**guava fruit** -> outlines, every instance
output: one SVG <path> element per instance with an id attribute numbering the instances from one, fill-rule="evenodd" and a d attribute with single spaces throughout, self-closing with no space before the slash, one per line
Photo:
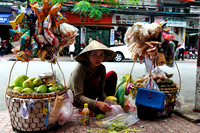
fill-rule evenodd
<path id="1" fill-rule="evenodd" d="M 22 93 L 27 93 L 25 94 L 29 93 L 32 93 L 33 91 L 33 89 L 29 88 L 24 88 L 22 91 Z"/>
<path id="2" fill-rule="evenodd" d="M 21 75 L 21 76 L 24 80 L 24 81 L 28 79 L 29 77 L 26 75 Z"/>
<path id="3" fill-rule="evenodd" d="M 45 85 L 41 85 L 37 88 L 37 92 L 40 93 L 46 93 L 47 91 L 47 86 Z"/>
<path id="4" fill-rule="evenodd" d="M 14 87 L 12 92 L 15 93 L 22 93 L 23 88 L 21 87 Z"/>
<path id="5" fill-rule="evenodd" d="M 28 79 L 33 82 L 36 78 L 35 77 L 31 77 L 31 78 Z"/>
<path id="6" fill-rule="evenodd" d="M 63 89 L 63 85 L 61 83 L 57 83 L 56 85 L 56 89 L 62 91 Z"/>
<path id="7" fill-rule="evenodd" d="M 52 92 L 55 91 L 55 87 L 54 86 L 51 86 L 48 88 L 48 92 Z"/>
<path id="8" fill-rule="evenodd" d="M 37 88 L 39 87 L 34 87 L 33 90 L 35 92 L 37 92 Z"/>
<path id="9" fill-rule="evenodd" d="M 14 79 L 14 85 L 20 87 L 22 87 L 22 85 L 24 81 L 23 77 L 19 76 L 16 76 Z"/>
<path id="10" fill-rule="evenodd" d="M 25 88 L 33 88 L 33 82 L 32 84 L 31 80 L 27 79 L 27 80 L 23 82 L 22 87 Z"/>
<path id="11" fill-rule="evenodd" d="M 37 87 L 43 84 L 43 82 L 41 78 L 35 78 L 37 79 L 33 80 L 33 84 L 36 88 Z"/>
<path id="12" fill-rule="evenodd" d="M 8 89 L 12 89 L 16 86 L 13 84 L 12 84 L 8 86 Z"/>

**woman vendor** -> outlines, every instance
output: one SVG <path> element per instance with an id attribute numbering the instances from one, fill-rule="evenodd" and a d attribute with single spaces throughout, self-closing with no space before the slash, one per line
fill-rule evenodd
<path id="1" fill-rule="evenodd" d="M 88 103 L 88 106 L 90 110 L 96 112 L 94 113 L 106 112 L 111 110 L 111 107 L 106 103 L 104 101 L 107 96 L 112 96 L 114 95 L 117 81 L 117 74 L 113 71 L 106 73 L 106 69 L 104 65 L 101 63 L 104 61 L 108 61 L 115 57 L 116 56 L 115 52 L 111 50 L 107 47 L 101 43 L 94 40 L 88 45 L 88 46 L 84 48 L 82 52 L 78 55 L 77 54 L 76 60 L 78 63 L 77 65 L 72 72 L 69 79 L 69 87 L 72 91 L 74 94 L 74 106 L 76 107 L 83 108 L 84 104 L 84 103 Z"/>

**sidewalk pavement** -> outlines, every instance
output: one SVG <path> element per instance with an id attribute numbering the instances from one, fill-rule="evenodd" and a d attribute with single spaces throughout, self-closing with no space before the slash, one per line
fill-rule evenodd
<path id="1" fill-rule="evenodd" d="M 150 120 L 140 120 L 136 123 L 129 127 L 132 129 L 140 130 L 142 131 L 134 131 L 136 132 L 157 133 L 200 133 L 200 113 L 198 112 L 193 112 L 194 106 L 195 105 L 186 105 L 188 104 L 181 106 L 181 109 L 175 109 L 174 112 L 171 117 L 167 118 L 160 119 L 154 120 L 148 121 Z M 90 126 L 82 126 L 81 122 L 80 121 L 81 115 L 78 114 L 76 109 L 74 113 L 74 114 L 70 120 L 63 126 L 58 127 L 50 130 L 48 133 L 86 133 L 88 129 L 89 130 L 95 130 L 99 128 L 95 123 L 95 117 L 91 117 L 90 120 Z M 8 112 L 0 112 L 0 133 L 14 133 L 10 121 L 10 117 Z M 13 54 L 9 54 L 2 57 L 0 57 L 0 61 L 12 60 L 16 60 Z M 70 61 L 70 57 L 68 56 L 64 56 L 66 57 L 59 57 L 58 60 L 61 61 Z M 189 61 L 195 62 L 196 60 L 189 59 L 185 59 L 185 61 Z M 97 133 L 101 131 L 93 131 Z M 36 60 L 41 60 L 39 59 L 33 59 Z"/>
<path id="2" fill-rule="evenodd" d="M 134 124 L 127 128 L 134 130 L 135 131 L 131 131 L 131 133 L 137 133 L 135 132 L 144 133 L 200 133 L 200 126 L 196 123 L 194 123 L 183 118 L 173 113 L 171 117 L 153 120 L 140 120 Z M 90 130 L 93 130 L 92 133 L 100 133 L 101 130 L 106 130 L 102 128 L 95 124 L 96 118 L 94 117 L 90 117 L 90 125 L 88 126 L 84 126 L 82 125 L 80 120 L 82 117 L 81 115 L 77 113 L 78 109 L 75 109 L 74 112 L 73 116 L 62 126 L 57 126 L 54 128 L 47 131 L 43 131 L 43 132 L 52 133 L 87 133 L 89 129 Z M 3 133 L 14 133 L 16 132 L 12 130 L 12 127 L 10 121 L 9 113 L 7 112 L 0 112 L 0 132 Z M 200 117 L 200 113 L 195 115 L 199 118 Z M 121 131 L 120 131 L 117 133 L 126 133 Z M 189 111 L 187 111 L 193 114 L 196 114 Z"/>

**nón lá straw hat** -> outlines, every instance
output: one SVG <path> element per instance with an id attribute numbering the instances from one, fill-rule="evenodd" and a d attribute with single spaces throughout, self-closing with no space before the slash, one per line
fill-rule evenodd
<path id="1" fill-rule="evenodd" d="M 76 58 L 76 61 L 81 62 L 88 61 L 87 54 L 87 52 L 95 50 L 104 50 L 105 57 L 103 61 L 108 61 L 112 59 L 116 56 L 116 53 L 112 50 L 103 44 L 95 40 L 92 41 L 92 42 L 81 51 L 82 52 L 78 54 Z"/>

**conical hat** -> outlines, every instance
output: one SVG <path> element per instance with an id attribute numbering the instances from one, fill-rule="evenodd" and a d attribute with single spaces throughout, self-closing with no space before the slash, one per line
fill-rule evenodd
<path id="1" fill-rule="evenodd" d="M 102 50 L 106 51 L 103 53 L 105 53 L 105 57 L 103 61 L 107 61 L 113 59 L 116 55 L 116 53 L 112 50 L 103 44 L 95 40 L 93 40 L 90 44 L 83 49 L 82 52 L 77 55 L 76 60 L 76 61 L 81 62 L 88 61 L 88 59 L 86 53 L 90 51 L 97 50 Z"/>

